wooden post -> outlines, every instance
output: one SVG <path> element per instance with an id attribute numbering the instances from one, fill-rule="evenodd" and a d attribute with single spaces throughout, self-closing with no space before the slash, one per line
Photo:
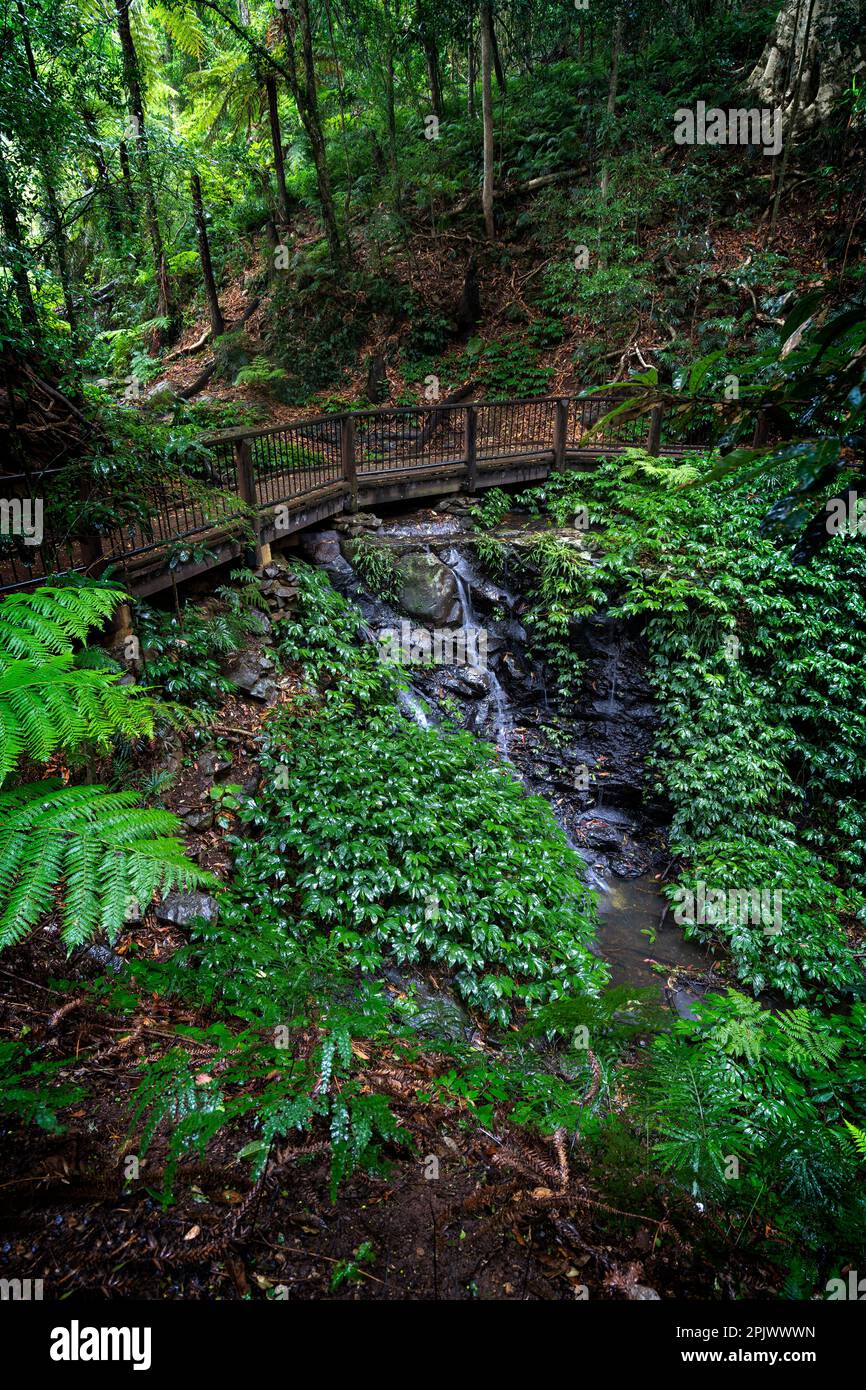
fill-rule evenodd
<path id="1" fill-rule="evenodd" d="M 647 454 L 654 457 L 658 456 L 660 448 L 662 413 L 662 408 L 660 404 L 653 407 L 651 414 L 646 449 Z"/>
<path id="2" fill-rule="evenodd" d="M 350 484 L 350 511 L 357 511 L 358 503 L 358 486 L 355 453 L 355 425 L 354 418 L 350 415 L 345 415 L 340 418 L 340 443 L 343 478 Z"/>
<path id="3" fill-rule="evenodd" d="M 554 435 L 553 444 L 553 470 L 562 472 L 565 468 L 565 457 L 567 441 L 568 421 L 568 409 L 569 403 L 567 398 L 560 398 L 555 401 Z"/>
<path id="4" fill-rule="evenodd" d="M 254 553 L 253 568 L 260 568 L 262 561 L 261 532 L 261 519 L 259 514 L 253 461 L 248 439 L 242 438 L 235 442 L 234 451 L 238 493 L 240 500 L 253 511 L 254 539 L 253 545 Z"/>
<path id="5" fill-rule="evenodd" d="M 475 492 L 477 485 L 477 459 L 476 452 L 477 430 L 477 407 L 473 404 L 466 407 L 464 423 L 464 441 L 466 457 L 468 486 L 469 492 Z"/>

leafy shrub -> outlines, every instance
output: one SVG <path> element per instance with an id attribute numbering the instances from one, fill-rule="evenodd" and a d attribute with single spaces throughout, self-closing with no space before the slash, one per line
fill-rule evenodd
<path id="1" fill-rule="evenodd" d="M 399 581 L 394 554 L 388 546 L 374 541 L 367 537 L 359 537 L 350 544 L 350 560 L 359 577 L 372 595 L 385 599 L 395 599 L 399 592 Z"/>

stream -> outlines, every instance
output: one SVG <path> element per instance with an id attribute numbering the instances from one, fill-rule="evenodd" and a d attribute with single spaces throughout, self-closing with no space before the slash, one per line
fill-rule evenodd
<path id="1" fill-rule="evenodd" d="M 669 1005 L 685 1018 L 710 984 L 712 963 L 697 943 L 687 942 L 671 917 L 659 887 L 670 862 L 664 830 L 665 808 L 654 799 L 643 770 L 654 737 L 655 709 L 645 673 L 646 653 L 639 626 L 599 613 L 573 623 L 572 640 L 586 667 L 582 690 L 572 701 L 553 703 L 542 666 L 531 656 L 528 634 L 521 620 L 528 606 L 509 563 L 500 582 L 489 579 L 475 564 L 467 499 L 458 497 L 421 511 L 385 520 L 368 514 L 342 519 L 335 529 L 307 533 L 302 544 L 307 558 L 326 570 L 335 587 L 355 602 L 364 616 L 363 635 L 369 640 L 394 643 L 411 662 L 412 684 L 399 701 L 405 715 L 426 728 L 446 717 L 493 744 L 528 791 L 546 798 L 568 840 L 586 864 L 587 882 L 596 892 L 600 920 L 596 951 L 610 965 L 611 983 L 661 990 Z M 399 605 L 369 595 L 349 561 L 352 539 L 363 533 L 392 549 L 401 590 Z M 523 513 L 511 512 L 493 532 L 515 553 L 552 528 Z M 584 548 L 585 534 L 557 527 L 552 534 Z M 434 651 L 434 665 L 415 663 Z"/>

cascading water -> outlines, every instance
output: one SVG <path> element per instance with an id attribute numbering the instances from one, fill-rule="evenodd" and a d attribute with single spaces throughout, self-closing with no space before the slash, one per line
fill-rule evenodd
<path id="1" fill-rule="evenodd" d="M 651 741 L 655 713 L 643 673 L 644 657 L 637 636 L 599 614 L 584 625 L 585 694 L 567 711 L 548 709 L 542 674 L 533 662 L 519 617 L 520 599 L 479 574 L 457 543 L 460 529 L 451 518 L 421 517 L 383 525 L 382 538 L 397 543 L 398 553 L 430 553 L 451 573 L 455 600 L 447 627 L 463 655 L 455 662 L 416 667 L 411 687 L 398 697 L 402 712 L 425 730 L 437 723 L 439 714 L 454 718 L 454 701 L 462 708 L 465 726 L 494 745 L 514 776 L 533 794 L 545 796 L 569 844 L 585 862 L 587 885 L 598 893 L 599 916 L 598 953 L 610 963 L 613 982 L 649 986 L 659 983 L 652 956 L 660 955 L 669 972 L 667 996 L 678 1012 L 688 1012 L 694 996 L 676 975 L 684 969 L 690 976 L 706 973 L 707 960 L 667 917 L 657 878 L 666 859 L 656 811 L 644 805 L 643 761 Z M 406 611 L 362 592 L 345 561 L 335 573 L 341 588 L 347 586 L 369 620 L 359 629 L 364 639 L 379 643 L 380 631 L 406 625 Z M 577 769 L 592 768 L 591 783 L 577 781 Z M 478 614 L 473 593 L 486 610 Z"/>

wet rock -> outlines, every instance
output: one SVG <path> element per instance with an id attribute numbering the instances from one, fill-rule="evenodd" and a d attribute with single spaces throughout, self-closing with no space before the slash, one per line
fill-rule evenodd
<path id="1" fill-rule="evenodd" d="M 627 838 L 635 829 L 635 824 L 631 818 L 612 808 L 598 809 L 589 816 L 582 817 L 577 826 L 581 841 L 588 848 L 603 850 L 608 849 L 620 849 Z"/>
<path id="2" fill-rule="evenodd" d="M 155 410 L 166 411 L 172 409 L 178 398 L 171 384 L 166 378 L 157 382 L 148 389 L 144 396 L 144 402 L 147 407 Z"/>
<path id="3" fill-rule="evenodd" d="M 407 1020 L 410 1026 L 422 1036 L 453 1041 L 467 1041 L 473 1037 L 475 1030 L 468 1012 L 448 990 L 434 990 L 426 981 L 415 978 L 408 979 L 395 970 L 388 970 L 385 977 L 403 993 L 412 993 L 414 1008 Z"/>
<path id="4" fill-rule="evenodd" d="M 269 704 L 275 702 L 277 695 L 277 685 L 267 674 L 274 669 L 274 662 L 269 658 L 256 653 L 244 653 L 229 659 L 223 666 L 222 670 L 226 677 L 237 690 L 260 702 Z"/>
<path id="5" fill-rule="evenodd" d="M 231 759 L 218 754 L 212 750 L 203 754 L 198 761 L 198 769 L 203 775 L 216 781 L 224 781 L 230 772 L 232 765 Z"/>
<path id="6" fill-rule="evenodd" d="M 400 606 L 412 616 L 428 620 L 437 625 L 444 625 L 455 619 L 459 613 L 458 591 L 455 579 L 450 569 L 431 553 L 412 553 L 402 556 L 397 563 L 397 573 L 401 588 L 399 600 Z"/>
<path id="7" fill-rule="evenodd" d="M 216 919 L 218 911 L 216 899 L 210 895 L 196 892 L 187 893 L 171 892 L 155 909 L 157 921 L 185 927 L 198 917 L 210 922 Z"/>
<path id="8" fill-rule="evenodd" d="M 208 807 L 200 809 L 193 809 L 186 812 L 181 812 L 181 818 L 188 829 L 196 833 L 202 832 L 212 827 L 214 820 L 214 811 Z"/>
<path id="9" fill-rule="evenodd" d="M 349 577 L 353 574 L 352 568 L 341 552 L 341 541 L 337 531 L 328 529 L 303 537 L 301 545 L 302 553 L 313 563 L 322 567 L 331 574 Z"/>
<path id="10" fill-rule="evenodd" d="M 100 944 L 83 945 L 75 954 L 74 963 L 81 969 L 81 973 L 91 974 L 91 967 L 101 971 L 110 970 L 114 973 L 118 973 L 124 968 L 125 960 L 107 946 Z"/>
<path id="11" fill-rule="evenodd" d="M 457 672 L 450 673 L 441 680 L 440 687 L 443 691 L 473 699 L 479 699 L 488 694 L 488 688 L 486 678 L 482 672 L 473 668 L 465 668 Z"/>

